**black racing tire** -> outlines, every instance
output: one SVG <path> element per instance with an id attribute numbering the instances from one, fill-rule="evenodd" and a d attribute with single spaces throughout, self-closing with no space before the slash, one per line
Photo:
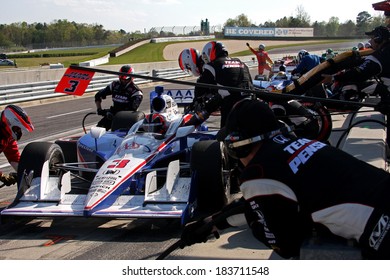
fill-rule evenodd
<path id="1" fill-rule="evenodd" d="M 63 153 L 60 146 L 54 143 L 48 142 L 32 142 L 27 145 L 23 150 L 20 160 L 18 168 L 18 175 L 19 181 L 23 176 L 23 174 L 29 174 L 33 169 L 34 173 L 33 178 L 41 176 L 42 168 L 45 161 L 49 160 L 49 174 L 54 176 L 59 174 L 59 169 L 53 168 L 55 164 L 65 162 Z"/>
<path id="2" fill-rule="evenodd" d="M 224 178 L 223 169 L 224 161 L 221 149 L 220 142 L 213 140 L 205 140 L 194 143 L 191 153 L 190 167 L 195 176 L 193 176 L 193 183 L 196 189 L 197 197 L 197 210 L 203 213 L 212 213 L 221 210 L 223 206 L 227 204 L 228 200 L 225 181 Z"/>
<path id="3" fill-rule="evenodd" d="M 69 137 L 67 138 L 62 138 L 55 141 L 55 144 L 59 145 L 64 155 L 65 162 L 68 163 L 73 163 L 78 162 L 77 151 L 77 142 L 80 137 Z"/>
<path id="4" fill-rule="evenodd" d="M 309 110 L 314 111 L 317 117 L 319 125 L 319 129 L 318 134 L 316 138 L 316 140 L 323 142 L 327 142 L 332 132 L 333 127 L 331 115 L 329 111 L 326 107 L 319 103 L 314 103 L 316 104 L 306 104 L 306 106 Z"/>
<path id="5" fill-rule="evenodd" d="M 128 130 L 137 122 L 145 117 L 144 113 L 140 111 L 121 111 L 117 113 L 116 113 L 113 119 L 111 127 L 111 131 L 122 130 Z"/>

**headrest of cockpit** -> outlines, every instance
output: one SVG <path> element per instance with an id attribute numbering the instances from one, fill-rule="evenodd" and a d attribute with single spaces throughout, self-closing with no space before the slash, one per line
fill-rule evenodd
<path id="1" fill-rule="evenodd" d="M 152 101 L 152 107 L 155 112 L 157 112 L 162 113 L 166 106 L 166 103 L 163 97 L 159 96 L 157 97 L 155 97 Z"/>
<path id="2" fill-rule="evenodd" d="M 161 113 L 165 113 L 167 108 L 170 108 L 175 105 L 175 103 L 170 95 L 161 95 L 156 97 L 152 100 L 152 108 L 154 112 Z"/>

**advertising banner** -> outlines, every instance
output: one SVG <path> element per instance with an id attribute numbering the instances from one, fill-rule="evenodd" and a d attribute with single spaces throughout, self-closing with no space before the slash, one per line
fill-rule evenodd
<path id="1" fill-rule="evenodd" d="M 227 37 L 285 37 L 313 37 L 314 32 L 312 28 L 271 28 L 249 27 L 224 27 L 224 36 Z"/>

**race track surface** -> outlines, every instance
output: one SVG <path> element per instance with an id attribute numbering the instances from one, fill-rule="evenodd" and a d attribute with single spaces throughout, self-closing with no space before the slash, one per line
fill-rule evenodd
<path id="1" fill-rule="evenodd" d="M 278 41 L 264 40 L 221 40 L 230 53 L 234 53 L 244 51 L 249 49 L 246 45 L 246 41 L 250 44 L 252 48 L 258 48 L 259 44 L 265 44 L 267 51 L 267 47 L 278 45 L 285 45 L 298 44 L 303 42 L 301 41 L 282 41 L 276 40 Z M 163 55 L 165 60 L 174 60 L 178 59 L 178 57 L 181 51 L 186 48 L 194 48 L 202 52 L 203 47 L 207 42 L 205 41 L 201 42 L 197 42 L 186 42 L 171 44 L 167 45 L 164 49 Z M 321 41 L 315 40 L 311 41 L 305 41 L 305 43 L 316 43 Z M 324 52 L 327 47 L 323 45 Z"/>

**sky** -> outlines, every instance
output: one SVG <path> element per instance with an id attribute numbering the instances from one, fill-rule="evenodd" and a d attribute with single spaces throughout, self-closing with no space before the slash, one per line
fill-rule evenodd
<path id="1" fill-rule="evenodd" d="M 201 20 L 208 20 L 210 27 L 223 25 L 229 18 L 233 19 L 242 14 L 246 15 L 251 22 L 258 25 L 267 21 L 273 21 L 285 17 L 296 16 L 298 7 L 302 8 L 310 17 L 311 22 L 320 21 L 328 21 L 331 16 L 338 17 L 341 23 L 350 20 L 355 21 L 357 14 L 365 10 L 373 16 L 382 15 L 383 12 L 374 10 L 371 5 L 381 0 L 370 1 L 362 0 L 327 0 L 323 1 L 307 0 L 279 0 L 275 1 L 233 0 L 198 0 L 194 1 L 184 0 L 60 0 L 13 0 L 11 1 L 2 1 L 1 8 L 0 24 L 7 24 L 20 22 L 35 23 L 51 23 L 56 20 L 66 20 L 81 23 L 102 25 L 105 30 L 124 30 L 128 32 L 139 31 L 143 33 L 154 27 L 171 27 L 200 26 Z"/>

